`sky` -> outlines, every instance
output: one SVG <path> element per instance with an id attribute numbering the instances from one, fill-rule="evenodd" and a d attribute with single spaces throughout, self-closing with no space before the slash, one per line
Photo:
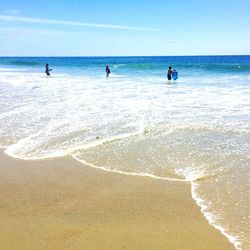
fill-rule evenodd
<path id="1" fill-rule="evenodd" d="M 0 11 L 0 56 L 157 56 L 180 55 L 250 55 L 250 0 L 245 0 L 135 0 L 38 0 L 34 1 L 20 0 L 1 0 Z"/>

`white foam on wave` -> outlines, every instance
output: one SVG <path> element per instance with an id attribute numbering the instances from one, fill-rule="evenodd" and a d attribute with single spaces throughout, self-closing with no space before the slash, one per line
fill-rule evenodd
<path id="1" fill-rule="evenodd" d="M 82 150 L 92 148 L 98 146 L 118 140 L 126 138 L 143 133 L 144 129 L 139 130 L 139 131 L 131 133 L 126 133 L 111 137 L 103 139 L 99 139 L 83 145 L 75 147 L 72 147 L 67 150 L 58 150 L 52 153 L 47 154 L 43 156 L 36 156 L 28 157 L 23 154 L 22 155 L 15 152 L 17 151 L 24 147 L 27 143 L 28 138 L 22 139 L 15 144 L 13 144 L 8 147 L 7 146 L 6 150 L 3 152 L 10 156 L 14 158 L 26 160 L 41 160 L 48 159 L 57 158 L 65 156 L 70 155 L 79 150 Z"/>
<path id="2" fill-rule="evenodd" d="M 83 160 L 78 159 L 77 156 L 72 155 L 73 158 L 78 161 L 90 167 L 102 170 L 109 172 L 126 175 L 131 176 L 147 177 L 160 180 L 174 181 L 183 182 L 187 182 L 186 180 L 182 179 L 173 178 L 167 177 L 162 177 L 151 174 L 143 173 L 127 172 L 116 169 L 111 169 L 107 167 L 101 166 L 97 166 L 91 163 L 87 162 Z"/>
<path id="3" fill-rule="evenodd" d="M 24 72 L 28 71 L 25 69 L 21 69 L 17 68 L 19 69 L 15 68 L 17 69 L 13 68 L 0 68 L 0 72 L 21 72 L 19 71 Z"/>

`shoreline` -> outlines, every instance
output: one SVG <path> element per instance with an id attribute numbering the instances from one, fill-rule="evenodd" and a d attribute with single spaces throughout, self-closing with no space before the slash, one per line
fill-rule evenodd
<path id="1" fill-rule="evenodd" d="M 187 182 L 178 182 L 135 176 L 129 176 L 95 169 L 78 162 L 70 157 L 49 160 L 35 161 L 26 161 L 12 158 L 6 155 L 0 149 L 0 192 L 2 196 L 0 210 L 2 238 L 0 248 L 5 249 L 18 249 L 22 248 L 35 249 L 82 249 L 83 245 L 87 249 L 184 249 L 234 249 L 233 245 L 216 229 L 207 222 L 191 195 L 191 184 Z"/>
<path id="2" fill-rule="evenodd" d="M 203 199 L 198 196 L 195 191 L 197 187 L 197 183 L 196 185 L 192 180 L 191 185 L 191 191 L 192 197 L 195 202 L 200 208 L 201 213 L 203 214 L 209 224 L 217 230 L 228 239 L 228 240 L 235 248 L 235 249 L 239 250 L 243 249 L 241 247 L 241 243 L 238 239 L 238 238 L 234 236 L 229 233 L 221 226 L 215 223 L 214 216 L 214 215 L 210 213 L 207 209 L 207 205 L 205 204 Z"/>

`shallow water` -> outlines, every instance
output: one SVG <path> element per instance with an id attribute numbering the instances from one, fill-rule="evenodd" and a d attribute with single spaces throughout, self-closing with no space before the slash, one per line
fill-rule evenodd
<path id="1" fill-rule="evenodd" d="M 250 118 L 250 56 L 240 57 L 179 57 L 105 58 L 0 58 L 0 140 L 1 146 L 6 148 L 5 152 L 11 156 L 28 160 L 72 155 L 76 159 L 95 167 L 126 174 L 142 175 L 173 180 L 188 181 L 192 182 L 192 195 L 210 223 L 218 229 L 239 249 L 250 249 L 250 217 L 249 213 L 250 197 Z M 166 77 L 166 68 L 171 63 L 179 72 L 179 79 L 175 82 L 167 82 Z M 43 72 L 46 61 L 53 67 L 52 77 L 47 78 Z M 105 78 L 105 64 L 110 64 L 112 74 L 110 78 Z"/>

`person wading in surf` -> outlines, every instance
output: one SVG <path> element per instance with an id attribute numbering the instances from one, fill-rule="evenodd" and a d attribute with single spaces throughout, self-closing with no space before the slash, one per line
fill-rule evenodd
<path id="1" fill-rule="evenodd" d="M 50 71 L 51 71 L 53 70 L 49 68 L 49 64 L 47 62 L 45 72 L 47 76 L 50 76 Z"/>
<path id="2" fill-rule="evenodd" d="M 171 80 L 172 79 L 172 75 L 173 71 L 171 66 L 170 65 L 167 73 L 168 80 Z"/>
<path id="3" fill-rule="evenodd" d="M 109 75 L 111 72 L 108 65 L 106 67 L 106 76 L 109 77 Z"/>

